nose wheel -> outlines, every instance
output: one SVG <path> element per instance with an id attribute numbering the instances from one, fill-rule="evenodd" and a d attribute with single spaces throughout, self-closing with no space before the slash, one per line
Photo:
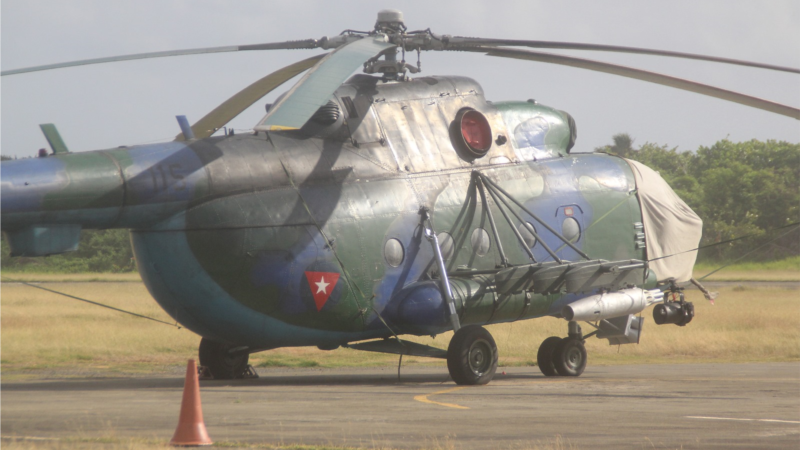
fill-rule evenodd
<path id="1" fill-rule="evenodd" d="M 546 376 L 554 376 L 558 375 L 553 360 L 553 354 L 554 356 L 556 346 L 560 344 L 562 338 L 555 336 L 551 336 L 544 340 L 540 346 L 537 355 L 537 363 L 542 373 Z"/>
<path id="2" fill-rule="evenodd" d="M 579 376 L 584 372 L 587 362 L 587 352 L 585 348 L 582 334 L 579 326 L 574 322 L 570 322 L 570 334 L 567 338 L 562 338 L 555 336 L 549 337 L 543 341 L 539 348 L 537 356 L 537 363 L 542 373 L 546 376 Z"/>
<path id="3" fill-rule="evenodd" d="M 582 340 L 575 338 L 569 337 L 561 340 L 559 344 L 557 345 L 553 354 L 553 363 L 559 376 L 580 376 L 585 369 L 587 362 L 587 352 Z"/>

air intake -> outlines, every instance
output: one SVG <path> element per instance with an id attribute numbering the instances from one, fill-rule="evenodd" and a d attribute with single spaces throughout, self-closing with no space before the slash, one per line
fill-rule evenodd
<path id="1" fill-rule="evenodd" d="M 331 100 L 317 110 L 311 118 L 310 120 L 317 124 L 324 126 L 332 125 L 334 123 L 339 119 L 340 111 L 338 104 Z"/>

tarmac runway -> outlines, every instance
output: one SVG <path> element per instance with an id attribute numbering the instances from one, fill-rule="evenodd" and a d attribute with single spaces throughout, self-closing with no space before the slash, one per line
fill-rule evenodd
<path id="1" fill-rule="evenodd" d="M 490 385 L 477 387 L 461 387 L 448 380 L 446 367 L 403 367 L 399 383 L 396 368 L 366 369 L 334 369 L 260 370 L 260 379 L 201 382 L 202 405 L 208 432 L 214 441 L 325 444 L 368 447 L 484 449 L 491 448 L 527 448 L 554 443 L 558 439 L 578 449 L 668 448 L 773 449 L 800 448 L 800 363 L 718 364 L 589 366 L 581 378 L 544 378 L 536 368 L 501 368 Z M 50 438 L 114 436 L 169 440 L 177 424 L 183 385 L 183 376 L 173 373 L 162 377 L 52 380 L 2 383 L 2 436 Z"/>

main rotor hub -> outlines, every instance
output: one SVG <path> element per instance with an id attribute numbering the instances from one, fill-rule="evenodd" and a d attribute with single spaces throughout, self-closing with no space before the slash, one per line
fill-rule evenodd
<path id="1" fill-rule="evenodd" d="M 364 72 L 369 74 L 378 73 L 383 74 L 384 79 L 397 80 L 402 80 L 406 79 L 405 72 L 418 73 L 420 70 L 418 61 L 416 68 L 406 63 L 404 58 L 398 62 L 397 57 L 397 48 L 393 48 L 376 56 L 365 62 L 364 67 Z M 389 41 L 397 44 L 399 48 L 403 50 L 403 57 L 405 54 L 405 40 L 409 37 L 406 33 L 407 28 L 404 23 L 403 13 L 398 10 L 386 9 L 378 12 L 374 33 L 378 33 L 387 35 Z M 379 59 L 382 55 L 383 59 Z"/>
<path id="2" fill-rule="evenodd" d="M 375 27 L 376 32 L 391 34 L 401 33 L 407 30 L 404 21 L 403 14 L 400 10 L 386 9 L 378 12 Z"/>

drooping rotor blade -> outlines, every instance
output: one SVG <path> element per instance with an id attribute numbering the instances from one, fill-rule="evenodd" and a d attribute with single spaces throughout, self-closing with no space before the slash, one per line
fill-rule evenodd
<path id="1" fill-rule="evenodd" d="M 800 69 L 789 67 L 766 64 L 756 62 L 688 53 L 641 48 L 595 44 L 548 41 L 525 40 L 488 39 L 482 38 L 460 37 L 448 37 L 448 48 L 472 45 L 479 46 L 520 46 L 534 48 L 595 51 L 599 51 L 653 55 L 714 62 L 752 67 L 800 74 Z"/>
<path id="2" fill-rule="evenodd" d="M 641 80 L 701 94 L 745 105 L 790 117 L 800 120 L 800 109 L 786 105 L 707 85 L 679 78 L 629 67 L 585 59 L 519 49 L 497 48 L 484 47 L 486 48 L 465 48 L 459 49 L 465 51 L 484 52 L 490 56 L 494 56 L 527 60 L 557 64 L 597 71 Z"/>
<path id="3" fill-rule="evenodd" d="M 285 82 L 313 66 L 326 55 L 322 54 L 295 63 L 272 73 L 253 83 L 236 94 L 221 104 L 198 121 L 192 127 L 195 137 L 201 139 L 208 137 L 257 101 Z M 175 141 L 185 141 L 184 135 L 181 133 L 176 136 Z"/>
<path id="4" fill-rule="evenodd" d="M 328 102 L 335 91 L 347 78 L 356 69 L 369 59 L 386 50 L 396 46 L 387 42 L 385 36 L 379 35 L 379 37 L 366 37 L 354 41 L 335 50 L 327 55 L 305 74 L 297 84 L 277 103 L 271 108 L 269 113 L 253 128 L 258 131 L 269 131 L 293 129 L 300 129 L 314 113 L 323 105 Z"/>
<path id="5" fill-rule="evenodd" d="M 285 49 L 310 49 L 318 47 L 318 41 L 314 39 L 306 39 L 308 40 L 290 41 L 249 45 L 214 47 L 166 51 L 143 53 L 81 60 L 9 70 L 0 72 L 0 76 L 12 75 L 31 72 L 95 64 L 153 58 L 177 56 L 212 53 L 235 52 L 239 51 Z"/>

